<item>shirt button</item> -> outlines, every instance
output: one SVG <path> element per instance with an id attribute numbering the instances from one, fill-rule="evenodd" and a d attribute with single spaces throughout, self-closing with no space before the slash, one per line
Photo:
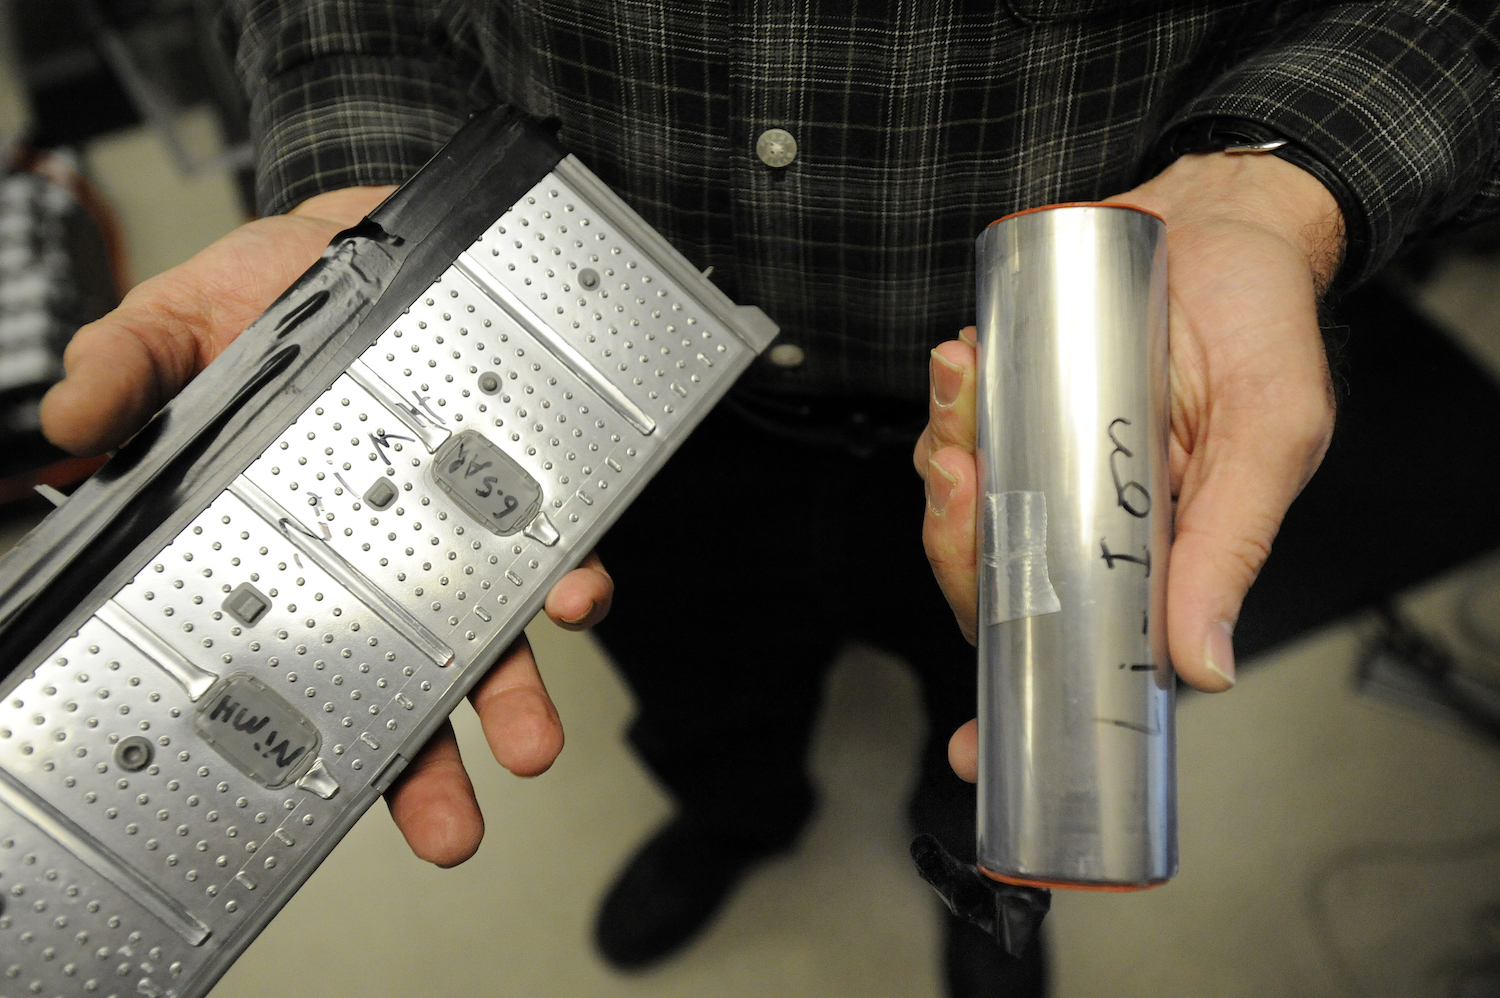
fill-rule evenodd
<path id="1" fill-rule="evenodd" d="M 783 168 L 792 163 L 797 154 L 797 144 L 793 135 L 782 128 L 771 128 L 762 133 L 757 141 L 756 152 L 761 161 L 766 165 L 773 168 Z"/>
<path id="2" fill-rule="evenodd" d="M 775 346 L 770 350 L 769 357 L 772 364 L 784 368 L 793 368 L 801 366 L 805 360 L 805 353 L 803 349 L 795 344 L 783 343 Z"/>

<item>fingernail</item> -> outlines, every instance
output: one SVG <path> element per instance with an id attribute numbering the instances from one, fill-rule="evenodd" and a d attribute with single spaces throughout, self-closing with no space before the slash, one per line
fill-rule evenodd
<path id="1" fill-rule="evenodd" d="M 927 492 L 928 504 L 935 514 L 943 514 L 954 486 L 959 479 L 934 460 L 929 459 L 929 474 L 927 478 Z"/>
<path id="2" fill-rule="evenodd" d="M 963 367 L 953 363 L 941 355 L 937 350 L 933 348 L 931 355 L 933 362 L 931 366 L 931 376 L 933 395 L 938 406 L 945 408 L 952 406 L 958 397 L 963 383 Z"/>
<path id="3" fill-rule="evenodd" d="M 1232 639 L 1232 625 L 1225 621 L 1216 621 L 1210 626 L 1206 641 L 1204 664 L 1209 670 L 1225 679 L 1231 686 L 1235 684 L 1235 666 Z"/>
<path id="4" fill-rule="evenodd" d="M 574 618 L 563 618 L 563 622 L 570 625 L 577 625 L 584 621 L 588 618 L 595 608 L 594 602 L 590 602 L 584 612 Z"/>

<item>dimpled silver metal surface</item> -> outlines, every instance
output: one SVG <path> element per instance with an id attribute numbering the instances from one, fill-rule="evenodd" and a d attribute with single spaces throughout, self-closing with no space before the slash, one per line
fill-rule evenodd
<path id="1" fill-rule="evenodd" d="M 327 545 L 406 608 L 466 661 L 509 622 L 517 597 L 574 554 L 566 543 L 546 546 L 520 532 L 500 538 L 469 517 L 433 483 L 428 448 L 350 378 L 342 378 L 245 473 L 312 533 L 328 532 Z M 474 428 L 507 451 L 544 489 L 543 512 L 564 536 L 582 532 L 605 507 L 599 500 L 623 485 L 655 442 L 628 426 L 577 378 L 452 269 L 362 356 L 366 366 L 431 422 L 453 432 Z M 397 500 L 383 512 L 365 509 L 361 498 L 376 477 L 387 476 L 398 488 Z M 476 388 L 481 369 L 503 374 L 502 393 L 490 397 Z"/>
<path id="2" fill-rule="evenodd" d="M 528 193 L 479 240 L 469 254 L 625 392 L 630 399 L 655 420 L 670 422 L 718 366 L 744 360 L 753 352 L 711 316 L 705 308 L 596 211 L 566 181 L 550 176 Z M 578 275 L 587 269 L 598 273 L 598 285 L 591 289 L 581 286 Z"/>
<path id="3" fill-rule="evenodd" d="M 0 896 L 5 904 L 0 916 L 0 996 L 7 998 L 63 998 L 82 995 L 116 998 L 141 994 L 141 983 L 165 995 L 200 966 L 202 954 L 144 911 L 121 890 L 104 881 L 45 833 L 0 803 Z"/>
<path id="4" fill-rule="evenodd" d="M 538 610 L 548 588 L 585 555 L 599 534 L 775 332 L 763 316 L 729 302 L 572 159 L 521 199 L 499 219 L 243 472 L 81 627 L 0 698 L 0 998 L 43 995 L 202 996 L 416 751 L 437 723 Z M 542 489 L 541 513 L 504 536 L 464 512 L 433 478 L 434 451 L 465 430 L 478 432 L 527 472 Z M 222 731 L 225 738 L 255 737 L 254 716 L 210 714 L 231 690 L 253 687 L 249 676 L 295 708 L 317 731 L 317 748 L 273 780 L 259 763 L 233 762 L 193 727 Z M 253 620 L 224 609 L 227 596 L 248 585 L 268 604 Z M 364 498 L 383 479 L 396 494 L 382 509 L 371 509 Z"/>
<path id="5" fill-rule="evenodd" d="M 117 861 L 152 882 L 183 913 L 209 924 L 215 906 L 205 891 L 238 871 L 248 841 L 263 837 L 250 833 L 255 813 L 279 814 L 281 801 L 271 802 L 252 792 L 239 777 L 191 734 L 192 705 L 173 678 L 95 617 L 30 678 L 7 696 L 0 710 L 0 743 L 8 748 L 5 770 L 17 790 L 45 802 L 57 817 L 105 844 Z M 123 738 L 138 735 L 148 738 L 155 749 L 152 764 L 141 772 L 126 773 L 117 766 L 112 749 Z"/>

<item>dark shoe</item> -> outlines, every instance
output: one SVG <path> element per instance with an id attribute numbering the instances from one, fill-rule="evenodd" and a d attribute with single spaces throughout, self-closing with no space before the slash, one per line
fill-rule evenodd
<path id="1" fill-rule="evenodd" d="M 1012 958 L 989 934 L 943 910 L 942 915 L 945 926 L 945 969 L 949 998 L 1043 998 L 1047 989 L 1047 977 L 1041 934 L 1036 937 L 1020 959 Z"/>
<path id="2" fill-rule="evenodd" d="M 599 954 L 613 967 L 629 970 L 642 968 L 679 950 L 711 921 L 747 870 L 758 862 L 782 850 L 749 848 L 700 829 L 688 819 L 678 817 L 666 825 L 636 853 L 607 892 L 596 919 L 594 937 Z"/>

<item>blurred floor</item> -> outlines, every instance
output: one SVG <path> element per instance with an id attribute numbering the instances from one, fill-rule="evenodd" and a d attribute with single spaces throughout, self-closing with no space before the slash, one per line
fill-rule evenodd
<path id="1" fill-rule="evenodd" d="M 667 803 L 625 748 L 621 735 L 632 711 L 627 693 L 589 638 L 562 633 L 542 619 L 531 626 L 533 644 L 568 730 L 568 748 L 551 772 L 531 782 L 512 779 L 491 762 L 470 709 L 454 717 L 490 827 L 478 857 L 458 870 L 440 871 L 413 860 L 380 805 L 369 814 L 214 991 L 214 998 L 440 994 L 570 995 L 939 995 L 936 903 L 911 870 L 903 809 L 923 728 L 915 683 L 899 663 L 865 649 L 849 648 L 834 670 L 811 761 L 824 806 L 795 853 L 756 872 L 707 934 L 674 962 L 644 975 L 622 976 L 604 968 L 588 947 L 593 905 L 621 861 L 667 813 Z M 1500 749 L 1444 722 L 1367 697 L 1354 689 L 1355 660 L 1373 622 L 1363 616 L 1316 632 L 1251 662 L 1239 687 L 1225 696 L 1185 696 L 1179 714 L 1182 875 L 1163 888 L 1137 895 L 1058 894 L 1048 923 L 1056 996 L 1460 995 L 1465 974 L 1500 959 Z M 227 176 L 183 187 L 143 131 L 96 142 L 87 160 L 121 212 L 140 278 L 185 258 L 239 220 Z M 1500 358 L 1500 327 L 1488 318 L 1500 268 L 1492 261 L 1440 272 L 1424 307 L 1463 326 L 1470 350 Z M 1500 562 L 1479 561 L 1403 598 L 1413 620 L 1473 653 L 1453 625 L 1455 603 L 1470 582 L 1493 579 Z"/>

